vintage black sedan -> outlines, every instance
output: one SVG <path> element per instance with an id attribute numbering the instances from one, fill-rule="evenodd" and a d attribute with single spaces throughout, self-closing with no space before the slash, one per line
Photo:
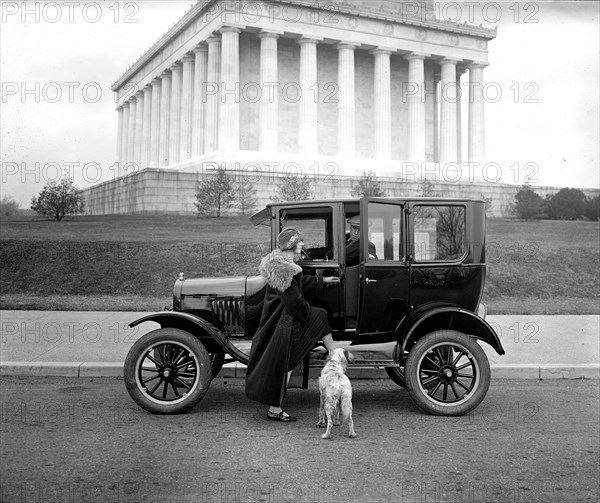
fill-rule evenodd
<path id="1" fill-rule="evenodd" d="M 487 343 L 501 356 L 504 350 L 496 334 L 484 318 L 485 309 L 481 301 L 485 280 L 485 202 L 480 200 L 439 198 L 365 198 L 355 199 L 297 201 L 271 204 L 250 218 L 254 224 L 270 225 L 272 247 L 283 227 L 297 227 L 303 234 L 307 253 L 299 263 L 306 275 L 336 276 L 340 281 L 309 302 L 327 310 L 335 341 L 345 341 L 356 358 L 350 367 L 383 367 L 392 380 L 406 389 L 419 407 L 430 414 L 451 416 L 466 414 L 479 405 L 486 395 L 490 382 L 490 365 L 480 343 Z M 186 279 L 182 273 L 174 285 L 172 309 L 150 314 L 131 323 L 132 327 L 151 320 L 162 327 L 144 335 L 132 347 L 125 361 L 124 374 L 127 389 L 136 404 L 153 413 L 179 413 L 189 410 L 202 400 L 224 363 L 235 361 L 247 364 L 252 338 L 259 323 L 266 284 L 261 276 Z M 358 264 L 347 263 L 348 220 L 360 221 Z M 304 360 L 303 388 L 308 386 L 308 368 L 323 366 L 323 360 L 315 357 Z M 383 347 L 391 348 L 387 356 L 379 350 Z"/>

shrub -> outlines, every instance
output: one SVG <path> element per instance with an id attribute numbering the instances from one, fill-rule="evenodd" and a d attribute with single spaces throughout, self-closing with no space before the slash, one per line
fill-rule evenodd
<path id="1" fill-rule="evenodd" d="M 600 219 L 600 196 L 594 196 L 596 197 L 586 199 L 585 211 L 585 215 L 589 220 L 595 221 Z"/>
<path id="2" fill-rule="evenodd" d="M 69 178 L 63 178 L 58 184 L 53 181 L 49 182 L 42 190 L 37 197 L 33 197 L 31 203 L 31 208 L 37 213 L 41 215 L 52 217 L 57 221 L 61 221 L 65 215 L 79 213 L 83 213 L 83 201 L 81 198 L 80 191 L 73 185 L 73 181 Z"/>
<path id="3" fill-rule="evenodd" d="M 552 219 L 569 220 L 574 220 L 580 218 L 584 215 L 586 207 L 586 196 L 582 191 L 577 189 L 564 188 L 550 198 L 548 207 L 549 215 Z"/>
<path id="4" fill-rule="evenodd" d="M 528 185 L 524 185 L 522 189 L 518 191 L 515 197 L 515 209 L 517 217 L 526 220 L 539 219 L 543 217 L 545 204 L 543 198 L 531 190 L 531 189 Z"/>

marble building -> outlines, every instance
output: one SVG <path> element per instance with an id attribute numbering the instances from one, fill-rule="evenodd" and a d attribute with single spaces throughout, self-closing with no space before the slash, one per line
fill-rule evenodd
<path id="1" fill-rule="evenodd" d="M 84 190 L 86 212 L 94 214 L 127 213 L 194 213 L 196 182 L 223 166 L 234 178 L 248 177 L 257 190 L 259 204 L 267 202 L 289 176 L 308 175 L 313 180 L 316 197 L 349 197 L 352 183 L 365 171 L 374 171 L 390 196 L 414 195 L 426 175 L 443 194 L 480 197 L 488 190 L 489 180 L 473 175 L 472 167 L 485 164 L 484 98 L 485 68 L 488 64 L 488 42 L 496 36 L 496 30 L 436 19 L 432 0 L 389 1 L 381 0 L 206 0 L 198 2 L 111 86 L 117 97 L 117 150 L 119 177 Z M 515 194 L 516 188 L 495 183 L 493 209 L 499 215 Z"/>

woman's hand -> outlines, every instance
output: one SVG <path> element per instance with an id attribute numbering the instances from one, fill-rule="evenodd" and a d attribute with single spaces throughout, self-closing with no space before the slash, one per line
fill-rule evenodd
<path id="1" fill-rule="evenodd" d="M 338 277 L 323 277 L 323 282 L 326 287 L 329 286 L 331 286 L 335 284 L 339 284 L 340 281 Z"/>

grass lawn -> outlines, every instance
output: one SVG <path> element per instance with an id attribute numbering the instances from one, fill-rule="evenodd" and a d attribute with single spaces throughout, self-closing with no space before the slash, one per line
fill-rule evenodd
<path id="1" fill-rule="evenodd" d="M 130 310 L 149 311 L 170 305 L 173 283 L 182 270 L 188 277 L 256 274 L 259 259 L 269 251 L 269 229 L 264 226 L 255 227 L 246 217 L 228 217 L 207 219 L 175 216 L 81 216 L 58 222 L 29 217 L 0 220 L 0 309 Z M 598 222 L 488 220 L 487 245 L 487 279 L 484 299 L 491 314 L 600 314 L 600 227 Z"/>

